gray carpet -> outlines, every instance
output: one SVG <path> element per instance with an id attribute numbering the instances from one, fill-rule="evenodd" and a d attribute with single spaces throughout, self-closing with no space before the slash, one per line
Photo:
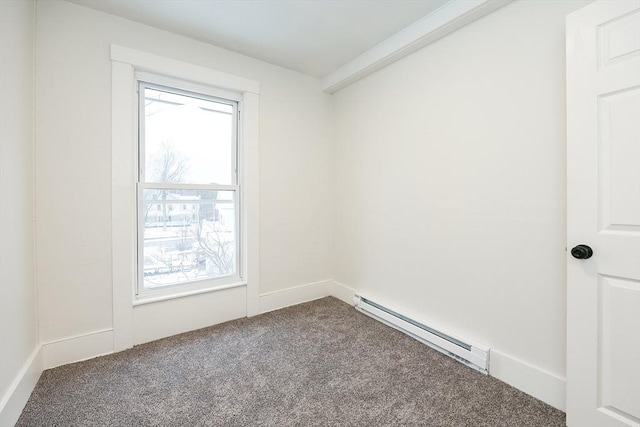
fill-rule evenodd
<path id="1" fill-rule="evenodd" d="M 491 377 L 483 375 L 372 319 L 331 297 L 250 318 L 238 320 L 139 346 L 127 351 L 44 371 L 16 426 L 386 426 L 512 426 L 521 427 L 565 426 L 565 417 L 563 413 Z"/>

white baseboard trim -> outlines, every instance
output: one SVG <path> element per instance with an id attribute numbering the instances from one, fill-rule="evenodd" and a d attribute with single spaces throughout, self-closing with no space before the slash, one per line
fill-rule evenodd
<path id="1" fill-rule="evenodd" d="M 97 331 L 42 344 L 42 365 L 45 370 L 67 364 L 89 359 L 108 354 L 113 353 L 113 329 L 105 329 Z"/>
<path id="2" fill-rule="evenodd" d="M 353 306 L 354 304 L 354 299 L 356 292 L 355 290 L 351 288 L 346 285 L 336 281 L 332 281 L 330 289 L 330 295 L 337 298 L 346 303 Z"/>
<path id="3" fill-rule="evenodd" d="M 566 410 L 565 396 L 566 380 L 553 374 L 508 355 L 492 349 L 490 356 L 490 375 L 536 398 L 562 411 Z"/>
<path id="4" fill-rule="evenodd" d="M 259 304 L 260 314 L 314 300 L 329 296 L 331 295 L 332 286 L 333 282 L 330 280 L 326 280 L 293 287 L 263 294 L 259 298 Z"/>
<path id="5" fill-rule="evenodd" d="M 22 368 L 16 378 L 0 401 L 0 426 L 6 427 L 12 426 L 16 423 L 22 412 L 43 371 L 41 346 L 37 345 L 34 349 Z"/>

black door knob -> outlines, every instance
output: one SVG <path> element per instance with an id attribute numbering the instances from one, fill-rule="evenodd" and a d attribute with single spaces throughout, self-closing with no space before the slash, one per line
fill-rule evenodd
<path id="1" fill-rule="evenodd" d="M 579 259 L 586 259 L 590 258 L 593 254 L 593 251 L 589 246 L 580 244 L 571 249 L 571 254 L 574 258 Z"/>

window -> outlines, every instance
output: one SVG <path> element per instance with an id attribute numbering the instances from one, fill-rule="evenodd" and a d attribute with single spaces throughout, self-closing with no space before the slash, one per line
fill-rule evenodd
<path id="1" fill-rule="evenodd" d="M 139 137 L 137 209 L 138 222 L 138 273 L 137 294 L 164 294 L 202 288 L 210 288 L 240 281 L 241 267 L 240 228 L 238 152 L 238 101 L 215 96 L 213 89 L 185 84 L 162 85 L 155 82 L 168 80 L 148 77 L 138 79 L 138 125 Z"/>
<path id="2" fill-rule="evenodd" d="M 111 226 L 113 301 L 113 350 L 118 351 L 133 347 L 135 330 L 142 336 L 158 338 L 180 331 L 206 326 L 215 318 L 216 322 L 238 317 L 241 312 L 251 316 L 259 313 L 259 240 L 258 198 L 259 112 L 260 86 L 258 82 L 205 67 L 117 45 L 111 45 L 112 106 L 111 175 Z M 146 83 L 151 89 L 232 106 L 238 132 L 233 131 L 236 157 L 233 163 L 237 170 L 232 185 L 221 183 L 215 186 L 206 182 L 198 184 L 215 190 L 234 193 L 233 203 L 237 212 L 235 273 L 231 276 L 191 280 L 144 288 L 144 222 L 141 226 L 145 188 L 170 190 L 190 183 L 185 178 L 182 182 L 163 185 L 156 182 L 147 182 L 145 175 L 144 139 L 139 139 L 139 133 L 144 134 L 145 114 L 143 109 L 146 104 L 145 95 L 137 96 L 137 90 Z M 216 206 L 204 197 L 195 198 L 192 193 L 192 200 L 183 202 L 195 222 L 200 216 L 200 205 L 209 203 L 209 212 L 217 212 L 220 222 L 222 197 L 216 197 Z M 168 210 L 168 205 L 159 198 L 148 212 Z M 157 260 L 152 258 L 147 261 L 152 267 Z M 157 316 L 161 316 L 167 321 L 157 322 Z M 167 267 L 159 261 L 158 269 Z"/>

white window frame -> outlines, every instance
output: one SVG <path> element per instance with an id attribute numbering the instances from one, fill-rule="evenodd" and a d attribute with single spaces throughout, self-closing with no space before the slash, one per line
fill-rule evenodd
<path id="1" fill-rule="evenodd" d="M 242 147 L 238 123 L 242 99 L 240 94 L 194 83 L 146 72 L 136 72 L 136 81 L 138 102 L 137 121 L 138 146 L 137 201 L 137 257 L 136 303 L 142 303 L 150 299 L 154 301 L 158 298 L 174 296 L 200 291 L 204 292 L 244 285 L 242 270 L 244 253 L 242 246 L 242 219 L 244 215 L 240 203 L 242 199 L 242 173 L 238 160 Z M 200 189 L 230 191 L 234 192 L 236 243 L 236 271 L 232 275 L 219 278 L 209 278 L 171 284 L 153 289 L 144 288 L 144 220 L 141 214 L 144 202 L 143 195 L 146 189 L 170 189 Z M 156 89 L 180 95 L 191 96 L 233 106 L 232 117 L 232 185 L 212 184 L 196 184 L 154 183 L 146 181 L 145 149 L 144 116 L 144 88 Z"/>
<path id="2" fill-rule="evenodd" d="M 259 83 L 248 79 L 185 62 L 117 45 L 111 45 L 112 97 L 112 167 L 112 240 L 113 326 L 113 351 L 120 351 L 132 347 L 134 342 L 134 325 L 138 320 L 138 313 L 172 310 L 174 314 L 188 310 L 193 301 L 200 310 L 213 293 L 220 296 L 215 299 L 218 310 L 236 313 L 238 309 L 225 307 L 226 295 L 233 291 L 233 296 L 244 295 L 246 304 L 243 309 L 247 316 L 259 315 L 259 219 L 258 215 L 259 161 Z M 169 81 L 174 78 L 186 83 L 185 90 L 193 89 L 189 85 L 201 85 L 214 88 L 222 98 L 227 98 L 232 92 L 240 95 L 240 114 L 239 133 L 242 140 L 238 153 L 239 175 L 238 180 L 243 188 L 237 203 L 245 215 L 241 218 L 243 262 L 241 267 L 242 287 L 225 290 L 221 286 L 211 290 L 199 290 L 183 293 L 179 295 L 137 299 L 135 293 L 137 254 L 137 216 L 136 209 L 137 191 L 136 186 L 138 169 L 137 160 L 137 73 L 149 73 L 165 77 L 165 81 L 156 83 L 172 86 Z M 154 336 L 169 336 L 161 331 Z M 197 317 L 191 323 L 197 327 Z"/>

